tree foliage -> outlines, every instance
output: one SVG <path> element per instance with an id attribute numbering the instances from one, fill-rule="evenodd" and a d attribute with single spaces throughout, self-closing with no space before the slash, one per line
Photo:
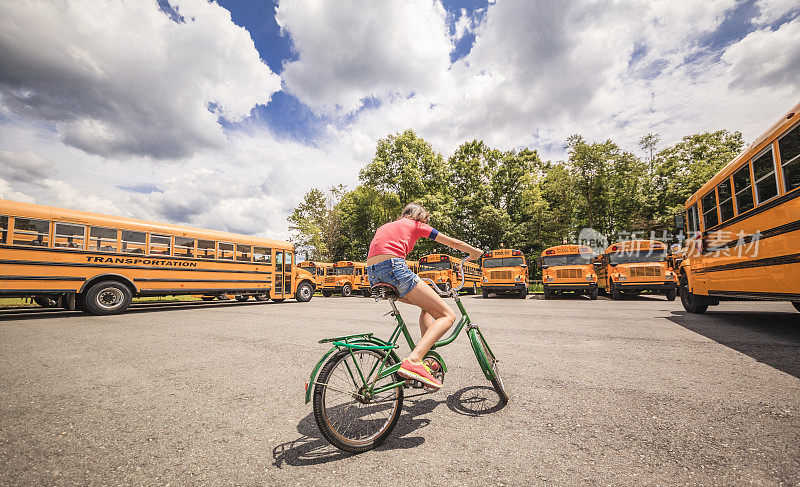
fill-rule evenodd
<path id="1" fill-rule="evenodd" d="M 742 149 L 743 141 L 740 132 L 716 131 L 687 136 L 673 146 L 657 151 L 659 135 L 646 133 L 639 142 L 646 155 L 644 160 L 622 149 L 614 141 L 590 142 L 575 134 L 567 140 L 567 159 L 563 161 L 542 161 L 537 152 L 529 149 L 501 151 L 476 140 L 463 143 L 447 160 L 410 129 L 378 140 L 374 158 L 360 172 L 358 186 L 349 191 L 342 186 L 331 188 L 326 192 L 314 188 L 307 193 L 288 219 L 294 243 L 317 261 L 364 260 L 375 231 L 379 226 L 396 218 L 405 204 L 412 201 L 422 203 L 431 213 L 431 224 L 442 232 L 483 248 L 516 247 L 532 257 L 551 245 L 575 242 L 579 231 L 585 227 L 591 227 L 610 238 L 629 232 L 647 233 L 671 228 L 671 217 L 685 200 Z M 410 258 L 415 259 L 434 251 L 446 251 L 433 242 L 420 240 Z"/>

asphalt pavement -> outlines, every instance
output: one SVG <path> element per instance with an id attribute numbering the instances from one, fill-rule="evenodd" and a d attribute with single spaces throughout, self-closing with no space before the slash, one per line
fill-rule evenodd
<path id="1" fill-rule="evenodd" d="M 304 383 L 317 360 L 327 349 L 320 338 L 370 331 L 387 338 L 394 326 L 386 303 L 365 298 L 315 297 L 308 303 L 237 302 L 140 304 L 121 316 L 96 317 L 74 312 L 27 310 L 0 310 L 0 485 L 189 485 L 483 485 L 800 484 L 800 314 L 788 303 L 725 303 L 704 315 L 688 315 L 679 304 L 660 297 L 641 297 L 618 302 L 580 298 L 549 300 L 464 297 L 464 304 L 499 357 L 511 397 L 506 407 L 499 407 L 496 394 L 481 373 L 465 335 L 441 350 L 449 367 L 442 392 L 407 396 L 402 415 L 392 436 L 379 449 L 358 455 L 343 454 L 329 445 L 316 428 L 310 404 L 304 404 Z M 414 324 L 417 315 L 409 305 L 399 305 L 407 321 Z"/>

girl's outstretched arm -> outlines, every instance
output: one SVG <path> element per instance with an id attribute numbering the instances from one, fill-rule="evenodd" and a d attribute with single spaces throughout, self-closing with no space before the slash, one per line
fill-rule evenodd
<path id="1" fill-rule="evenodd" d="M 447 236 L 440 232 L 436 236 L 434 240 L 437 242 L 452 248 L 469 254 L 468 260 L 475 260 L 481 257 L 483 253 L 482 251 L 460 240 Z"/>

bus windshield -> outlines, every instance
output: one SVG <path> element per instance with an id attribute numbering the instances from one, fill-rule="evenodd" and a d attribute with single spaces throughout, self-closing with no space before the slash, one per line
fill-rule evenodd
<path id="1" fill-rule="evenodd" d="M 483 267 L 487 268 L 508 267 L 515 267 L 520 266 L 524 264 L 523 257 L 508 257 L 506 258 L 490 258 L 484 259 L 483 263 Z"/>
<path id="2" fill-rule="evenodd" d="M 354 273 L 354 268 L 352 267 L 338 267 L 334 269 L 334 274 L 337 275 L 353 275 Z"/>
<path id="3" fill-rule="evenodd" d="M 609 254 L 609 263 L 614 264 L 642 263 L 651 262 L 666 262 L 666 250 L 654 250 L 629 251 L 618 252 Z"/>
<path id="4" fill-rule="evenodd" d="M 587 265 L 591 263 L 591 255 L 587 254 L 568 254 L 564 255 L 546 256 L 543 259 L 543 265 L 548 266 L 575 265 Z"/>
<path id="5" fill-rule="evenodd" d="M 420 271 L 431 270 L 448 270 L 452 267 L 450 261 L 438 261 L 440 262 L 420 263 Z"/>

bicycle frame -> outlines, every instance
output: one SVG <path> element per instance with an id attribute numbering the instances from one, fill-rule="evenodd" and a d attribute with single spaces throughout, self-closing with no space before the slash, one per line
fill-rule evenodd
<path id="1" fill-rule="evenodd" d="M 388 352 L 380 363 L 376 363 L 366 376 L 354 359 L 356 371 L 351 371 L 350 366 L 346 364 L 349 374 L 354 381 L 354 385 L 368 387 L 368 381 L 373 384 L 379 380 L 392 375 L 399 369 L 401 362 L 395 351 L 400 346 L 396 344 L 402 335 L 412 351 L 416 345 L 393 299 L 389 299 L 392 310 L 390 314 L 396 318 L 397 325 L 388 340 L 384 341 L 376 337 L 371 333 L 359 334 L 323 339 L 318 343 L 332 343 L 333 347 L 320 359 L 314 368 L 306 385 L 305 402 L 310 402 L 316 377 L 321 368 L 331 355 L 341 350 L 349 349 L 352 358 L 352 350 L 379 350 Z M 441 356 L 434 350 L 452 343 L 466 326 L 467 329 L 478 328 L 471 321 L 457 293 L 457 288 L 451 291 L 461 316 L 449 336 L 436 342 L 425 356 L 432 356 L 438 360 L 445 373 L 447 368 Z M 373 390 L 369 389 L 372 395 L 397 387 L 402 387 L 405 383 L 404 379 Z M 386 365 L 390 358 L 394 365 Z"/>

